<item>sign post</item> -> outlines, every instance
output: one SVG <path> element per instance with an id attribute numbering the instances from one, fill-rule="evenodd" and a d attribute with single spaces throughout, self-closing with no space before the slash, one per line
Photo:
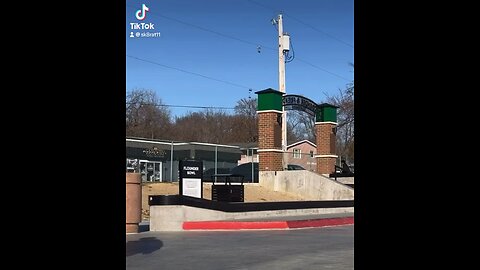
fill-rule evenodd
<path id="1" fill-rule="evenodd" d="M 180 160 L 179 163 L 179 194 L 182 196 L 187 196 L 199 198 L 203 198 L 203 162 L 194 160 Z"/>

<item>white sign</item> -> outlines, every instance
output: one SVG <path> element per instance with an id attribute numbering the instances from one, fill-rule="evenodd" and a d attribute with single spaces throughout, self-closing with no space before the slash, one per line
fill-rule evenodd
<path id="1" fill-rule="evenodd" d="M 201 191 L 202 187 L 200 178 L 184 178 L 183 181 L 182 191 L 182 195 L 187 196 L 195 197 L 197 198 L 201 198 Z"/>

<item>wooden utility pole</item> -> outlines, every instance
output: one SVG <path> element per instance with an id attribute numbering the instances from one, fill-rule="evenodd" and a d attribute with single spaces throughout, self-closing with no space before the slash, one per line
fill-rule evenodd
<path id="1" fill-rule="evenodd" d="M 279 91 L 285 94 L 286 93 L 285 86 L 285 47 L 289 48 L 289 44 L 284 44 L 283 22 L 282 14 L 279 14 L 277 22 L 278 26 L 278 36 L 279 48 L 278 52 L 279 76 Z M 286 112 L 284 107 L 282 106 L 283 113 L 282 116 L 282 150 L 286 152 L 287 140 L 287 129 Z M 285 162 L 285 158 L 283 158 L 283 166 L 285 169 L 286 165 Z"/>

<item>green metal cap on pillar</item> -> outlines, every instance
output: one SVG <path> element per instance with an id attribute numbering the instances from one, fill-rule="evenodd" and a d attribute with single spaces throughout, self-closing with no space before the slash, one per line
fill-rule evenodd
<path id="1" fill-rule="evenodd" d="M 255 92 L 258 96 L 258 104 L 257 111 L 274 110 L 282 111 L 282 99 L 283 93 L 279 91 L 270 88 L 264 90 Z"/>
<path id="2" fill-rule="evenodd" d="M 337 108 L 339 108 L 340 107 L 331 104 L 325 103 L 324 103 L 317 106 L 316 118 L 316 122 L 337 122 Z"/>

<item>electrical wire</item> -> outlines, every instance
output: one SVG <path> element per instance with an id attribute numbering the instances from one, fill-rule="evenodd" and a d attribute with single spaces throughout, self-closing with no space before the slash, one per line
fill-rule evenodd
<path id="1" fill-rule="evenodd" d="M 231 82 L 207 76 L 197 73 L 178 68 L 169 66 L 149 60 L 144 59 L 134 56 L 128 55 L 126 56 L 140 61 L 141 61 L 153 64 L 167 68 L 175 70 L 189 74 L 194 75 L 208 79 L 215 81 L 220 82 L 241 88 L 251 89 L 251 87 L 246 86 Z"/>
<path id="2" fill-rule="evenodd" d="M 325 35 L 343 44 L 352 48 L 354 48 L 354 46 L 353 45 L 342 40 L 330 34 L 316 28 L 311 25 L 308 24 L 290 15 L 285 14 L 285 16 L 286 16 L 308 27 L 312 28 L 312 29 Z"/>
<path id="3" fill-rule="evenodd" d="M 182 24 L 204 31 L 218 35 L 223 37 L 226 38 L 238 41 L 246 44 L 253 45 L 257 48 L 259 46 L 270 49 L 275 50 L 274 48 L 270 47 L 257 43 L 252 42 L 222 33 L 203 27 L 190 23 L 183 21 L 170 17 L 153 12 L 149 12 L 150 15 L 152 15 L 169 20 Z M 136 8 L 130 5 L 127 5 L 128 7 L 136 9 Z"/>
<path id="4" fill-rule="evenodd" d="M 206 109 L 210 109 L 229 110 L 233 110 L 236 108 L 229 107 L 225 107 L 207 106 L 203 106 L 183 105 L 176 105 L 166 104 L 148 103 L 128 102 L 125 103 L 127 104 L 134 105 L 138 104 L 139 105 L 153 106 L 160 107 L 172 107 L 187 108 Z"/>
<path id="5" fill-rule="evenodd" d="M 281 13 L 284 15 L 308 27 L 316 31 L 325 35 L 330 38 L 335 40 L 343 44 L 352 48 L 354 48 L 354 46 L 353 45 L 342 40 L 332 35 L 313 26 L 304 22 L 297 18 L 291 15 L 285 13 Z M 275 11 L 277 10 L 273 8 L 263 4 L 257 2 L 252 0 L 246 0 L 252 3 L 262 7 L 269 10 L 273 10 Z"/>
<path id="6" fill-rule="evenodd" d="M 313 67 L 321 70 L 332 75 L 347 81 L 350 82 L 352 81 L 352 79 L 348 79 L 344 77 L 329 71 L 325 69 L 315 65 L 309 62 L 297 57 L 296 59 L 299 61 L 309 65 Z"/>
<path id="7" fill-rule="evenodd" d="M 202 27 L 186 22 L 180 20 L 157 14 L 153 12 L 149 12 L 149 14 L 171 20 L 192 27 L 196 28 L 200 30 L 208 32 L 227 38 L 251 45 L 254 45 L 258 53 L 259 50 L 259 46 L 262 50 L 264 48 L 273 51 L 277 51 L 278 49 L 267 46 L 257 43 L 255 43 L 241 39 L 228 35 L 212 30 Z M 297 57 L 296 59 L 312 67 L 320 70 L 337 77 L 350 82 L 351 80 L 334 73 L 326 69 L 313 64 L 303 59 Z M 214 80 L 224 82 L 224 81 L 219 80 L 198 74 L 170 67 L 161 64 L 155 63 L 155 64 L 174 69 L 184 72 Z M 263 5 L 253 1 L 247 0 L 253 3 L 263 6 Z M 127 5 L 128 7 L 136 9 L 137 8 L 130 5 Z M 147 59 L 143 61 L 149 62 Z M 243 85 L 242 88 L 246 88 Z M 227 83 L 230 84 L 232 83 Z"/>

